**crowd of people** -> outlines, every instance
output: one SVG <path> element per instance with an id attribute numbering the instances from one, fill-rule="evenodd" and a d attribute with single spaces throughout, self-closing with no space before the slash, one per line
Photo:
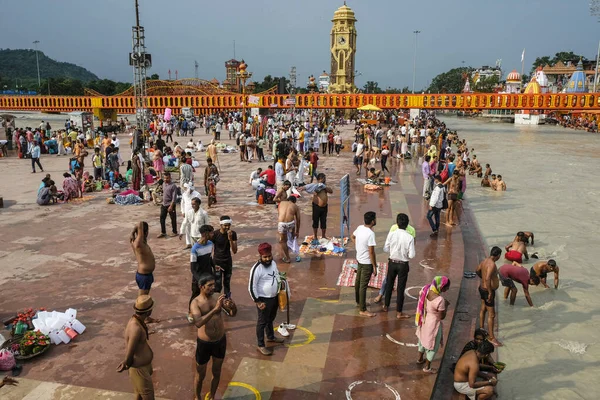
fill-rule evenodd
<path id="1" fill-rule="evenodd" d="M 143 200 L 160 206 L 160 238 L 173 237 L 185 238 L 184 250 L 190 253 L 191 289 L 187 318 L 197 329 L 195 396 L 200 400 L 208 362 L 212 359 L 212 380 L 208 398 L 215 398 L 227 346 L 222 313 L 234 318 L 238 311 L 231 292 L 233 260 L 238 248 L 238 234 L 232 229 L 233 221 L 228 215 L 220 215 L 218 227 L 210 226 L 209 213 L 202 208 L 202 195 L 206 196 L 208 208 L 217 202 L 217 185 L 221 178 L 219 155 L 230 150 L 220 142 L 220 132 L 226 129 L 240 156 L 240 162 L 266 162 L 251 173 L 249 183 L 255 191 L 257 201 L 277 204 L 278 232 L 281 263 L 301 262 L 300 255 L 288 244 L 298 238 L 301 226 L 300 191 L 311 195 L 313 240 L 310 244 L 318 247 L 327 237 L 328 200 L 333 191 L 319 165 L 319 157 L 339 156 L 345 144 L 338 128 L 341 119 L 303 112 L 294 118 L 283 112 L 260 120 L 250 118 L 244 128 L 240 113 L 221 113 L 199 119 L 197 124 L 212 136 L 207 147 L 192 141 L 183 147 L 171 137 L 193 136 L 196 125 L 179 118 L 166 122 L 159 116 L 150 123 L 147 149 L 134 148 L 124 176 L 119 169 L 126 164 L 119 154 L 120 142 L 116 134 L 101 136 L 92 144 L 74 134 L 70 143 L 74 157 L 69 160 L 69 172 L 65 172 L 61 192 L 48 173 L 38 189 L 38 204 L 68 201 L 100 188 L 131 190 Z M 427 215 L 433 239 L 439 234 L 442 211 L 448 228 L 458 224 L 468 175 L 481 176 L 495 190 L 507 190 L 502 177 L 493 175 L 489 163 L 483 169 L 472 148 L 431 113 L 423 112 L 412 120 L 382 112 L 377 125 L 355 123 L 355 136 L 351 151 L 357 176 L 363 173 L 368 181 L 381 183 L 381 178 L 392 177 L 388 164 L 419 160 L 424 181 L 422 195 L 429 208 Z M 501 369 L 491 358 L 495 346 L 502 346 L 494 333 L 495 313 L 495 293 L 501 281 L 512 306 L 517 293 L 515 282 L 520 283 L 531 306 L 528 285 L 546 284 L 547 274 L 553 271 L 558 289 L 558 267 L 554 260 L 540 261 L 526 271 L 522 258 L 529 259 L 525 246 L 535 238 L 532 232 L 520 232 L 506 248 L 506 264 L 497 269 L 502 250 L 495 246 L 479 267 L 481 310 L 474 341 L 468 343 L 454 369 L 455 389 L 471 398 L 485 399 L 491 397 Z M 153 399 L 152 368 L 153 353 L 148 343 L 154 301 L 150 294 L 154 281 L 155 259 L 148 243 L 149 225 L 141 221 L 132 230 L 130 241 L 138 263 L 135 279 L 139 290 L 134 306 L 135 313 L 128 323 L 125 332 L 127 352 L 117 371 L 128 370 L 136 396 Z M 257 247 L 257 259 L 248 276 L 248 291 L 257 309 L 256 338 L 258 351 L 266 357 L 274 353 L 269 343 L 281 343 L 284 339 L 276 337 L 273 329 L 283 277 L 278 270 L 271 245 L 264 242 Z M 412 317 L 404 308 L 404 294 L 409 272 L 409 263 L 415 256 L 416 229 L 410 225 L 408 215 L 400 212 L 388 232 L 383 251 L 389 254 L 387 275 L 373 304 L 382 303 L 383 312 L 389 311 L 394 287 L 397 283 L 396 318 L 403 321 Z M 450 287 L 449 277 L 437 276 L 421 290 L 414 314 L 418 341 L 418 361 L 424 373 L 437 373 L 432 363 L 442 343 L 443 323 L 450 303 L 443 297 Z M 371 276 L 378 274 L 375 241 L 376 212 L 370 211 L 363 215 L 363 223 L 352 234 L 357 260 L 355 295 L 359 315 L 373 318 L 377 314 L 367 309 L 367 290 Z M 17 135 L 18 142 L 23 136 L 33 163 L 42 170 L 34 133 L 30 150 L 26 133 Z M 204 169 L 193 154 L 205 150 L 207 155 Z M 91 170 L 85 170 L 85 160 L 92 147 Z M 284 323 L 277 332 L 284 336 L 288 333 Z M 195 189 L 204 185 L 204 194 Z M 129 122 L 121 121 L 126 130 Z M 171 230 L 167 231 L 167 215 Z"/>

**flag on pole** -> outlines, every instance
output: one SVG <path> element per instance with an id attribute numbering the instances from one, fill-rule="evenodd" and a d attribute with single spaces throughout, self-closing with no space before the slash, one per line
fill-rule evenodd
<path id="1" fill-rule="evenodd" d="M 521 58 L 521 62 L 525 61 L 524 60 L 525 54 L 525 50 L 524 48 L 522 54 Z"/>

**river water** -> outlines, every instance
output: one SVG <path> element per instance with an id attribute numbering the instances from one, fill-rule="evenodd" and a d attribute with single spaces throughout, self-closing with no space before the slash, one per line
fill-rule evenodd
<path id="1" fill-rule="evenodd" d="M 442 118 L 451 129 L 456 129 L 483 165 L 490 163 L 494 173 L 502 175 L 507 185 L 507 192 L 495 192 L 479 186 L 479 179 L 469 177 L 467 197 L 488 248 L 497 245 L 502 248 L 511 241 L 519 230 L 535 232 L 535 246 L 530 246 L 529 254 L 538 251 L 542 258 L 554 258 L 560 268 L 560 287 L 554 290 L 552 273 L 547 278 L 550 288 L 530 287 L 534 308 L 528 307 L 519 284 L 516 304 L 512 307 L 502 298 L 503 288 L 497 294 L 499 321 L 499 338 L 506 346 L 499 348 L 499 357 L 508 367 L 499 377 L 498 391 L 501 399 L 597 399 L 600 395 L 600 313 L 600 278 L 597 266 L 600 216 L 598 201 L 600 194 L 600 182 L 597 177 L 600 164 L 600 135 L 550 126 L 516 126 L 512 124 L 446 117 Z M 524 265 L 530 269 L 534 259 Z M 473 293 L 473 298 L 478 300 L 478 293 Z"/>

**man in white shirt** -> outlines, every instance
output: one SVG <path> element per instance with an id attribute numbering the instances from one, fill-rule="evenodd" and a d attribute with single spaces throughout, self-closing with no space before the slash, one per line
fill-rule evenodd
<path id="1" fill-rule="evenodd" d="M 284 343 L 283 339 L 275 337 L 274 332 L 273 323 L 277 314 L 280 279 L 279 272 L 276 263 L 273 261 L 271 244 L 263 243 L 258 246 L 259 259 L 251 269 L 249 280 L 249 292 L 258 309 L 258 317 L 256 331 L 258 347 L 258 351 L 264 355 L 273 355 L 273 349 L 265 347 L 265 329 L 267 334 L 267 342 L 280 343 Z"/>
<path id="2" fill-rule="evenodd" d="M 200 199 L 201 196 L 200 193 L 195 190 L 195 188 L 191 182 L 187 182 L 183 184 L 184 190 L 182 193 L 181 204 L 181 208 L 182 216 L 185 216 L 186 212 L 192 209 L 192 202 L 191 204 L 192 199 L 196 198 Z"/>
<path id="3" fill-rule="evenodd" d="M 275 165 L 276 181 L 276 185 L 278 189 L 282 186 L 285 179 L 284 157 L 283 156 L 279 156 L 279 160 L 278 161 Z"/>
<path id="4" fill-rule="evenodd" d="M 440 220 L 440 213 L 442 209 L 443 205 L 444 195 L 444 187 L 441 181 L 440 175 L 434 175 L 434 188 L 429 201 L 429 210 L 427 214 L 427 218 L 431 227 L 433 232 L 430 236 L 433 237 L 437 236 L 439 230 Z M 434 221 L 434 216 L 435 218 L 435 224 Z"/>
<path id="5" fill-rule="evenodd" d="M 186 246 L 184 250 L 191 248 L 193 243 L 196 243 L 200 238 L 200 228 L 204 225 L 209 225 L 209 216 L 204 210 L 200 208 L 201 202 L 200 197 L 194 197 L 191 201 L 191 208 L 184 213 L 184 218 L 181 226 L 179 238 L 181 240 L 184 234 L 186 238 Z"/>
<path id="6" fill-rule="evenodd" d="M 360 175 L 361 170 L 363 162 L 364 152 L 364 139 L 359 137 L 359 141 L 356 147 L 356 150 L 353 162 L 357 169 L 356 175 Z"/>
<path id="7" fill-rule="evenodd" d="M 367 311 L 366 304 L 367 289 L 372 274 L 377 276 L 377 265 L 375 251 L 376 242 L 375 239 L 375 234 L 372 228 L 376 225 L 376 213 L 370 211 L 364 214 L 364 225 L 359 226 L 352 234 L 352 239 L 355 245 L 356 251 L 356 257 L 358 264 L 355 282 L 355 300 L 359 307 L 359 314 L 363 316 L 373 317 L 377 314 Z"/>
<path id="8" fill-rule="evenodd" d="M 233 122 L 229 122 L 228 127 L 227 125 L 228 129 L 229 139 L 231 140 L 233 138 L 234 130 L 234 126 Z"/>
<path id="9" fill-rule="evenodd" d="M 336 133 L 334 137 L 335 149 L 337 156 L 338 157 L 339 157 L 342 146 L 343 140 L 341 135 L 339 131 L 336 131 Z"/>
<path id="10" fill-rule="evenodd" d="M 405 319 L 410 318 L 408 314 L 403 313 L 404 293 L 408 276 L 409 268 L 409 260 L 415 257 L 414 237 L 406 231 L 409 221 L 408 215 L 401 213 L 397 215 L 397 221 L 398 229 L 389 232 L 383 250 L 389 253 L 388 268 L 386 281 L 384 311 L 388 310 L 391 301 L 391 297 L 396 277 L 398 278 L 396 306 L 396 319 Z"/>
<path id="11" fill-rule="evenodd" d="M 262 168 L 259 167 L 257 170 L 253 171 L 250 175 L 249 184 L 252 185 L 253 183 L 253 181 L 258 180 L 260 179 L 260 175 L 262 172 Z"/>

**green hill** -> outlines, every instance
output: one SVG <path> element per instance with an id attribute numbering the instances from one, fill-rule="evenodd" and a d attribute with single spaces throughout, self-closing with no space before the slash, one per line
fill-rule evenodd
<path id="1" fill-rule="evenodd" d="M 16 50 L 4 49 L 0 49 L 0 79 L 37 79 L 37 70 L 35 50 L 26 50 L 22 49 Z M 41 79 L 52 78 L 66 78 L 77 79 L 86 82 L 99 79 L 96 75 L 84 68 L 71 63 L 59 62 L 46 56 L 43 52 L 39 51 L 38 55 L 39 57 L 40 73 Z"/>

